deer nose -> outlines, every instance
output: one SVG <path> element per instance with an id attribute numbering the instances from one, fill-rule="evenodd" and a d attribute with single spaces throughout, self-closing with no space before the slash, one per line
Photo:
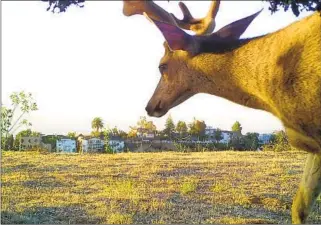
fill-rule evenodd
<path id="1" fill-rule="evenodd" d="M 161 101 L 159 100 L 156 105 L 151 103 L 148 104 L 145 109 L 146 110 L 148 115 L 151 116 L 152 116 L 154 112 L 160 112 L 162 110 Z"/>

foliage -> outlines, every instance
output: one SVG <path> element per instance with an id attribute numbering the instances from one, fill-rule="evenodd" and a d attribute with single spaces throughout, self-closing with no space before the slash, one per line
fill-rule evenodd
<path id="1" fill-rule="evenodd" d="M 177 125 L 176 126 L 176 130 L 179 134 L 181 137 L 186 135 L 188 130 L 186 123 L 183 121 L 178 121 Z"/>
<path id="2" fill-rule="evenodd" d="M 2 138 L 1 141 L 1 149 L 8 150 L 13 150 L 14 148 L 14 136 L 12 134 L 8 134 L 10 135 L 6 138 Z"/>
<path id="3" fill-rule="evenodd" d="M 104 125 L 103 121 L 101 117 L 95 117 L 92 121 L 91 126 L 94 131 L 99 132 L 104 126 Z"/>
<path id="4" fill-rule="evenodd" d="M 198 137 L 200 139 L 206 138 L 205 137 L 205 131 L 206 125 L 204 121 L 201 121 L 194 118 L 192 123 L 189 124 L 189 133 L 190 135 L 194 135 Z"/>
<path id="5" fill-rule="evenodd" d="M 60 12 L 65 12 L 67 8 L 71 6 L 71 5 L 75 5 L 81 8 L 85 6 L 82 4 L 86 1 L 84 0 L 41 0 L 41 1 L 50 3 L 49 4 L 49 8 L 48 6 L 47 11 L 55 12 L 62 13 Z"/>
<path id="6" fill-rule="evenodd" d="M 304 11 L 311 11 L 320 10 L 320 0 L 262 0 L 268 2 L 270 3 L 269 11 L 270 9 L 271 13 L 273 13 L 277 11 L 281 8 L 283 8 L 285 12 L 286 11 L 290 8 L 291 8 L 293 14 L 297 16 L 299 16 L 300 12 Z M 84 4 L 85 0 L 41 0 L 44 2 L 49 2 L 49 6 L 46 11 L 50 11 L 54 13 L 56 12 L 58 13 L 65 12 L 67 8 L 73 5 L 77 6 L 81 8 L 85 5 Z"/>
<path id="7" fill-rule="evenodd" d="M 128 133 L 127 137 L 130 138 L 136 138 L 137 136 L 137 128 L 135 127 L 130 127 L 130 131 Z"/>
<path id="8" fill-rule="evenodd" d="M 241 126 L 240 122 L 236 121 L 233 125 L 231 129 L 233 130 L 231 131 L 237 132 L 241 134 L 242 130 L 242 126 Z"/>
<path id="9" fill-rule="evenodd" d="M 216 143 L 220 143 L 218 142 L 223 139 L 222 132 L 218 127 L 215 131 L 214 136 L 215 141 L 216 139 Z"/>
<path id="10" fill-rule="evenodd" d="M 283 8 L 285 12 L 286 11 L 291 8 L 292 11 L 295 16 L 299 16 L 301 11 L 311 11 L 320 10 L 320 0 L 263 0 L 269 2 L 270 4 L 269 10 L 273 13 L 279 10 L 279 8 Z M 319 3 L 319 7 L 318 5 Z"/>
<path id="11" fill-rule="evenodd" d="M 18 129 L 23 126 L 31 126 L 31 123 L 27 120 L 22 118 L 27 114 L 38 109 L 37 105 L 31 93 L 27 93 L 24 91 L 19 92 L 14 92 L 10 95 L 11 105 L 12 108 L 2 106 L 1 111 L 1 146 L 7 146 L 6 143 L 9 135 L 14 133 Z"/>
<path id="12" fill-rule="evenodd" d="M 151 121 L 147 121 L 147 118 L 145 116 L 141 116 L 143 117 L 140 117 L 140 119 L 137 123 L 138 127 L 144 129 L 148 131 L 156 131 L 157 129 L 153 122 Z"/>
<path id="13" fill-rule="evenodd" d="M 67 136 L 72 139 L 76 139 L 76 132 L 68 132 Z"/>
<path id="14" fill-rule="evenodd" d="M 109 154 L 113 154 L 114 152 L 112 148 L 109 143 L 110 138 L 109 137 L 112 132 L 110 129 L 106 129 L 106 127 L 103 131 L 104 137 L 104 149 L 105 153 Z"/>
<path id="15" fill-rule="evenodd" d="M 165 126 L 165 130 L 164 128 L 163 133 L 167 135 L 169 138 L 170 140 L 172 136 L 172 135 L 175 130 L 175 126 L 172 118 L 171 115 L 169 115 L 166 121 Z"/>
<path id="16" fill-rule="evenodd" d="M 275 132 L 274 133 L 271 138 L 271 145 L 265 147 L 265 150 L 270 150 L 278 152 L 283 151 L 295 150 L 289 143 L 288 138 L 286 134 L 283 130 Z"/>
<path id="17" fill-rule="evenodd" d="M 243 138 L 244 138 L 244 149 L 249 150 L 256 150 L 259 146 L 259 134 L 257 133 L 249 133 L 251 132 L 247 133 Z"/>
<path id="18" fill-rule="evenodd" d="M 127 133 L 125 131 L 121 130 L 116 127 L 115 127 L 110 130 L 110 134 L 113 136 L 117 136 L 123 138 L 123 139 L 127 138 Z"/>
<path id="19" fill-rule="evenodd" d="M 25 129 L 27 130 L 23 130 L 16 134 L 14 142 L 13 147 L 15 150 L 19 150 L 20 148 L 21 142 L 21 138 L 24 137 L 38 137 L 42 134 L 39 132 L 33 131 L 30 129 Z"/>

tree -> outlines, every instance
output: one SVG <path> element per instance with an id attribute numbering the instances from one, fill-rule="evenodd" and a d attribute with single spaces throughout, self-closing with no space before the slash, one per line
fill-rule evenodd
<path id="1" fill-rule="evenodd" d="M 135 127 L 130 127 L 130 131 L 128 133 L 128 138 L 136 138 L 137 136 L 137 128 Z"/>
<path id="2" fill-rule="evenodd" d="M 20 148 L 21 142 L 21 138 L 24 137 L 38 137 L 42 134 L 39 132 L 33 131 L 30 129 L 25 129 L 27 130 L 23 130 L 16 134 L 15 139 L 13 143 L 13 147 L 15 150 L 19 150 Z"/>
<path id="3" fill-rule="evenodd" d="M 299 16 L 301 12 L 305 10 L 308 11 L 316 11 L 316 10 L 320 11 L 321 9 L 321 1 L 319 0 L 297 0 L 293 1 L 289 0 L 264 0 L 270 3 L 269 11 L 270 9 L 271 13 L 273 13 L 279 10 L 279 8 L 283 8 L 285 12 L 286 11 L 290 8 L 291 8 L 293 13 L 295 16 Z"/>
<path id="4" fill-rule="evenodd" d="M 183 121 L 178 121 L 176 128 L 176 130 L 182 138 L 183 135 L 186 135 L 188 130 L 186 123 Z"/>
<path id="5" fill-rule="evenodd" d="M 269 2 L 270 4 L 269 10 L 273 13 L 279 10 L 279 8 L 283 8 L 285 12 L 286 11 L 290 8 L 292 9 L 292 13 L 297 16 L 299 16 L 300 12 L 304 10 L 309 11 L 321 10 L 321 5 L 320 0 L 297 0 L 293 1 L 289 0 L 261 0 L 264 1 Z M 49 8 L 48 6 L 47 11 L 56 12 L 58 13 L 65 12 L 67 8 L 71 6 L 72 5 L 74 5 L 78 7 L 84 7 L 84 4 L 85 0 L 41 0 L 49 3 Z"/>
<path id="6" fill-rule="evenodd" d="M 104 125 L 103 121 L 101 117 L 95 117 L 92 122 L 91 124 L 92 128 L 95 132 L 99 133 L 100 131 L 104 126 Z"/>
<path id="7" fill-rule="evenodd" d="M 47 135 L 42 137 L 42 142 L 46 144 L 50 144 L 52 148 L 53 149 L 51 150 L 56 149 L 56 141 L 61 139 L 63 137 L 56 135 Z"/>
<path id="8" fill-rule="evenodd" d="M 189 124 L 189 132 L 191 135 L 195 135 L 198 136 L 199 139 L 201 139 L 205 137 L 205 131 L 206 125 L 204 121 L 197 120 L 194 118 L 192 123 Z"/>
<path id="9" fill-rule="evenodd" d="M 220 143 L 218 142 L 221 141 L 223 139 L 222 132 L 218 127 L 215 131 L 214 136 L 215 141 L 216 139 L 216 143 Z"/>
<path id="10" fill-rule="evenodd" d="M 68 132 L 67 136 L 72 139 L 76 139 L 76 132 Z"/>
<path id="11" fill-rule="evenodd" d="M 233 130 L 231 131 L 238 132 L 240 135 L 242 131 L 242 126 L 241 125 L 237 120 L 233 125 L 231 129 Z"/>
<path id="12" fill-rule="evenodd" d="M 14 92 L 10 95 L 11 103 L 11 108 L 3 106 L 1 109 L 1 145 L 6 147 L 6 142 L 9 135 L 14 133 L 18 129 L 22 126 L 31 126 L 32 124 L 27 120 L 22 118 L 27 114 L 38 109 L 37 105 L 31 93 L 27 93 L 24 91 L 19 92 Z"/>
<path id="13" fill-rule="evenodd" d="M 291 147 L 289 144 L 288 138 L 286 134 L 283 130 L 275 132 L 274 133 L 270 139 L 274 147 L 274 151 L 284 151 L 292 148 Z"/>
<path id="14" fill-rule="evenodd" d="M 147 118 L 145 116 L 141 116 L 143 117 L 140 117 L 140 119 L 137 123 L 138 128 L 139 128 L 152 132 L 156 131 L 156 127 L 153 123 L 152 121 L 147 121 Z"/>
<path id="15" fill-rule="evenodd" d="M 109 142 L 111 133 L 112 133 L 112 130 L 104 128 L 106 129 L 103 130 L 104 138 L 104 147 L 105 153 L 111 154 L 114 153 L 114 152 Z"/>
<path id="16" fill-rule="evenodd" d="M 169 138 L 170 140 L 172 136 L 172 134 L 175 130 L 175 126 L 172 118 L 171 115 L 169 115 L 166 121 L 165 126 L 165 130 L 164 128 L 163 133 L 167 135 Z"/>
<path id="17" fill-rule="evenodd" d="M 259 134 L 257 133 L 252 133 L 248 132 L 243 138 L 244 138 L 244 148 L 247 150 L 256 150 L 259 146 Z"/>
<path id="18" fill-rule="evenodd" d="M 118 136 L 122 138 L 126 138 L 127 137 L 127 133 L 122 130 L 121 130 L 116 127 L 115 127 L 110 130 L 110 134 L 113 136 Z"/>

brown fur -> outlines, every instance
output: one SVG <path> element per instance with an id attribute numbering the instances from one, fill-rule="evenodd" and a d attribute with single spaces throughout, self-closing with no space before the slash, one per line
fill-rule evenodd
<path id="1" fill-rule="evenodd" d="M 318 12 L 296 22 L 281 30 L 264 36 L 246 40 L 221 39 L 215 35 L 195 37 L 190 46 L 181 46 L 187 49 L 193 49 L 197 51 L 172 50 L 165 42 L 165 54 L 160 63 L 167 66 L 163 71 L 162 77 L 153 95 L 146 108 L 149 115 L 159 117 L 164 115 L 172 108 L 198 93 L 206 93 L 222 97 L 234 102 L 251 108 L 263 110 L 271 113 L 283 122 L 291 145 L 310 153 L 304 175 L 292 207 L 292 223 L 304 223 L 310 209 L 321 190 L 321 85 L 321 18 Z M 176 43 L 175 49 L 179 47 L 180 43 Z M 311 166 L 316 172 L 312 173 Z M 170 38 L 170 34 L 165 34 Z"/>

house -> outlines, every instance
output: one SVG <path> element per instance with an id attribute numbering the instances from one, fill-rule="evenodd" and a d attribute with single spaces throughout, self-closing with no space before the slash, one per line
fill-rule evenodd
<path id="1" fill-rule="evenodd" d="M 205 135 L 210 138 L 213 138 L 215 134 L 216 129 L 215 129 L 211 126 L 206 126 L 205 131 Z"/>
<path id="2" fill-rule="evenodd" d="M 92 137 L 88 135 L 84 135 L 80 134 L 77 138 L 78 146 L 78 151 L 82 153 L 91 153 L 102 152 L 104 149 L 104 140 L 103 142 L 102 138 L 96 137 Z"/>
<path id="3" fill-rule="evenodd" d="M 56 151 L 58 152 L 62 152 L 71 153 L 76 152 L 76 140 L 68 139 L 61 139 L 56 141 Z"/>
<path id="4" fill-rule="evenodd" d="M 103 140 L 99 138 L 93 137 L 94 138 L 89 138 L 87 143 L 88 143 L 88 147 L 84 147 L 87 148 L 87 152 L 102 152 L 104 149 L 104 142 Z"/>
<path id="5" fill-rule="evenodd" d="M 41 138 L 40 136 L 38 137 L 21 137 L 21 141 L 20 148 L 22 150 L 38 148 L 42 147 L 41 146 Z"/>
<path id="6" fill-rule="evenodd" d="M 222 139 L 219 142 L 219 143 L 228 144 L 232 137 L 235 136 L 235 132 L 231 131 L 229 131 L 219 130 L 221 131 L 221 135 Z M 215 135 L 217 129 L 210 126 L 207 126 L 205 129 L 205 134 L 208 138 L 208 140 L 212 142 L 216 142 Z"/>
<path id="7" fill-rule="evenodd" d="M 109 144 L 111 148 L 112 148 L 114 153 L 118 153 L 123 151 L 125 147 L 125 143 L 123 139 L 121 137 L 115 136 L 110 136 L 109 139 Z"/>
<path id="8" fill-rule="evenodd" d="M 273 134 L 259 134 L 259 137 L 258 137 L 260 144 L 264 144 L 262 145 L 270 143 L 272 135 Z"/>
<path id="9" fill-rule="evenodd" d="M 44 144 L 42 141 L 42 137 L 38 136 L 40 137 L 21 137 L 21 141 L 19 149 L 22 150 L 32 149 L 39 148 L 45 149 L 49 151 L 51 151 L 51 145 L 49 144 Z"/>
<path id="10" fill-rule="evenodd" d="M 228 144 L 231 139 L 231 136 L 233 136 L 233 132 L 229 131 L 222 131 L 221 135 L 222 137 L 222 138 L 219 142 L 224 144 Z"/>
<path id="11" fill-rule="evenodd" d="M 140 138 L 153 139 L 155 136 L 155 132 L 149 130 L 144 128 L 138 128 L 137 131 L 137 137 Z"/>

